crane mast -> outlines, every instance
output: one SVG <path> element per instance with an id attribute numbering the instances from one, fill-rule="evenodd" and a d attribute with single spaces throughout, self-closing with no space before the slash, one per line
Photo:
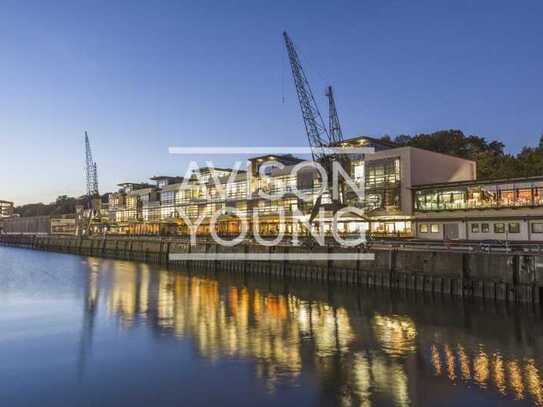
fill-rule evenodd
<path id="1" fill-rule="evenodd" d="M 91 224 L 99 222 L 100 198 L 98 187 L 97 166 L 93 158 L 89 139 L 87 131 L 85 131 L 85 160 L 86 190 L 86 199 L 85 205 L 80 214 L 79 221 L 78 234 L 82 234 L 89 235 L 91 231 Z"/>
<path id="2" fill-rule="evenodd" d="M 283 31 L 283 35 L 288 54 L 295 85 L 300 105 L 302 115 L 308 138 L 308 141 L 312 151 L 312 156 L 314 161 L 321 161 L 325 160 L 327 155 L 325 149 L 329 142 L 329 135 L 317 105 L 307 78 L 301 64 L 293 43 L 287 33 Z"/>
<path id="3" fill-rule="evenodd" d="M 91 148 L 87 131 L 85 131 L 85 146 L 86 168 L 86 173 L 87 195 L 89 199 L 94 198 L 99 195 L 98 187 L 97 168 L 96 164 L 93 159 Z"/>
<path id="4" fill-rule="evenodd" d="M 329 132 L 330 140 L 331 144 L 335 145 L 343 141 L 343 136 L 338 116 L 334 98 L 332 86 L 328 86 L 326 93 L 329 103 Z"/>
<path id="5" fill-rule="evenodd" d="M 343 162 L 342 157 L 328 151 L 328 147 L 333 145 L 343 139 L 331 87 L 329 87 L 326 93 L 329 99 L 330 116 L 329 121 L 330 126 L 328 132 L 318 108 L 306 75 L 301 65 L 299 58 L 292 41 L 286 32 L 283 32 L 284 39 L 288 54 L 295 85 L 304 122 L 309 143 L 312 153 L 313 160 L 319 162 L 326 172 L 328 177 L 328 192 L 331 196 L 331 208 L 335 213 L 342 205 L 344 188 L 342 179 L 338 180 L 339 195 L 333 194 L 333 161 Z M 328 206 L 323 203 L 323 194 L 320 194 L 317 198 L 311 212 L 310 221 L 313 221 L 321 208 Z"/>

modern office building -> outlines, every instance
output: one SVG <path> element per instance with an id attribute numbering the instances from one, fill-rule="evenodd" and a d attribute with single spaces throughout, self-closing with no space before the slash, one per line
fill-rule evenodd
<path id="1" fill-rule="evenodd" d="M 400 147 L 368 137 L 357 137 L 343 142 L 337 147 L 349 149 L 363 147 L 373 149 L 357 154 L 350 152 L 340 162 L 350 178 L 342 192 L 344 206 L 361 209 L 363 213 L 349 213 L 340 217 L 337 226 L 341 234 L 354 234 L 367 229 L 374 238 L 409 238 L 435 240 L 462 240 L 543 241 L 543 177 L 486 181 L 476 180 L 476 164 L 472 161 L 412 147 Z M 103 195 L 96 212 L 98 223 L 93 224 L 92 232 L 137 235 L 188 235 L 195 226 L 198 236 L 213 234 L 234 236 L 243 232 L 245 225 L 249 233 L 271 237 L 281 234 L 302 236 L 314 232 L 331 233 L 335 211 L 329 188 L 323 188 L 321 177 L 313 162 L 289 155 L 270 155 L 248 158 L 247 167 L 239 169 L 203 167 L 186 177 L 174 176 L 153 176 L 150 183 L 121 182 L 118 191 Z M 0 217 L 7 218 L 13 216 L 13 203 L 0 200 Z M 65 227 L 54 231 L 65 233 Z M 17 229 L 5 226 L 4 231 Z M 323 211 L 314 216 L 319 208 Z"/>
<path id="2" fill-rule="evenodd" d="M 280 234 L 307 234 L 310 228 L 330 232 L 333 215 L 328 209 L 315 222 L 307 223 L 316 202 L 329 203 L 331 198 L 327 192 L 320 198 L 321 182 L 318 171 L 309 162 L 290 155 L 267 155 L 249 159 L 247 168 L 237 171 L 226 168 L 202 168 L 189 178 L 162 176 L 153 176 L 154 185 L 143 183 L 122 183 L 119 191 L 110 195 L 108 208 L 109 230 L 114 233 L 145 234 L 188 234 L 190 225 L 198 224 L 198 235 L 211 234 L 211 224 L 218 234 L 239 234 L 245 222 L 254 233 L 267 236 Z M 344 233 L 355 233 L 364 225 L 376 236 L 413 237 L 415 233 L 414 185 L 453 182 L 474 182 L 476 175 L 476 166 L 472 161 L 410 147 L 399 147 L 368 137 L 358 137 L 343 142 L 340 147 L 370 147 L 374 152 L 348 156 L 346 171 L 354 183 L 344 193 L 344 204 L 365 210 L 364 217 L 348 216 L 341 219 L 339 230 Z M 227 213 L 215 216 L 220 210 Z"/>
<path id="3" fill-rule="evenodd" d="M 533 241 L 543 241 L 543 176 L 530 178 L 482 181 L 452 182 L 416 185 L 413 189 L 415 193 L 415 216 L 417 224 L 417 236 L 421 238 L 441 240 L 490 240 Z"/>
<path id="4" fill-rule="evenodd" d="M 454 182 L 470 182 L 476 179 L 476 166 L 475 162 L 447 155 L 411 147 L 387 148 L 367 155 L 361 160 L 352 162 L 351 174 L 356 179 L 361 179 L 360 187 L 364 189 L 365 201 L 360 203 L 365 208 L 370 224 L 370 232 L 376 236 L 388 236 L 409 237 L 414 235 L 413 225 L 415 220 L 414 201 L 414 192 L 413 187 L 420 184 Z"/>

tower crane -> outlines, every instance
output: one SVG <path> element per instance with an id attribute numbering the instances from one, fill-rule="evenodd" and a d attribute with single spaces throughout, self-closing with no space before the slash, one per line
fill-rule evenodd
<path id="1" fill-rule="evenodd" d="M 319 163 L 325 170 L 328 176 L 328 189 L 332 188 L 333 177 L 332 175 L 333 161 L 338 159 L 337 155 L 331 154 L 328 150 L 328 146 L 335 146 L 344 139 L 343 138 L 331 87 L 328 87 L 326 94 L 329 100 L 329 130 L 327 130 L 313 95 L 309 82 L 301 64 L 296 50 L 292 41 L 286 32 L 283 32 L 284 41 L 287 51 L 304 123 L 312 155 L 313 160 Z M 322 194 L 317 198 L 310 217 L 310 221 L 313 221 L 322 206 Z M 332 195 L 332 210 L 336 211 L 341 205 L 341 193 L 340 196 L 335 198 Z M 340 192 L 343 188 L 340 186 Z"/>
<path id="2" fill-rule="evenodd" d="M 91 148 L 87 131 L 85 131 L 85 145 L 86 167 L 86 176 L 87 194 L 87 198 L 90 203 L 94 197 L 99 196 L 98 186 L 97 167 L 96 163 L 93 159 Z"/>
<path id="3" fill-rule="evenodd" d="M 337 112 L 332 86 L 328 86 L 325 95 L 327 96 L 329 103 L 329 130 L 330 140 L 333 145 L 343 142 L 343 136 Z"/>
<path id="4" fill-rule="evenodd" d="M 100 206 L 100 197 L 98 187 L 97 165 L 93 158 L 91 147 L 87 131 L 85 131 L 85 160 L 86 190 L 86 207 L 81 214 L 81 224 L 80 232 L 84 231 L 85 235 L 90 233 L 91 224 L 95 218 L 98 218 Z"/>

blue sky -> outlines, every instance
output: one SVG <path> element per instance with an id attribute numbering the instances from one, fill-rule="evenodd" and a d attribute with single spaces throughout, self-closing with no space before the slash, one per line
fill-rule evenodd
<path id="1" fill-rule="evenodd" d="M 60 194 L 79 195 L 84 193 L 83 131 L 88 129 L 98 167 L 101 192 L 112 190 L 121 181 L 143 181 L 155 174 L 183 175 L 187 159 L 168 154 L 168 146 L 305 145 L 306 139 L 281 35 L 286 28 L 295 42 L 323 112 L 325 108 L 324 87 L 332 83 L 345 136 L 414 133 L 454 128 L 504 142 L 512 153 L 527 144 L 536 144 L 543 129 L 543 54 L 541 50 L 543 34 L 543 1 L 474 1 L 216 1 L 3 1 L 0 7 L 0 198 L 17 202 L 50 201 Z"/>

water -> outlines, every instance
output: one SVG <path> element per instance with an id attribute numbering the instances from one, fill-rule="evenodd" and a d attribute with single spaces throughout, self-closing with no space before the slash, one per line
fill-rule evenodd
<path id="1" fill-rule="evenodd" d="M 145 264 L 0 247 L 0 404 L 12 406 L 102 405 L 106 406 L 209 405 L 233 406 L 274 405 L 487 405 L 506 404 L 543 406 L 543 327 L 540 308 L 519 308 L 493 303 L 466 303 L 412 293 L 368 292 L 358 288 L 227 274 L 176 272 Z"/>

